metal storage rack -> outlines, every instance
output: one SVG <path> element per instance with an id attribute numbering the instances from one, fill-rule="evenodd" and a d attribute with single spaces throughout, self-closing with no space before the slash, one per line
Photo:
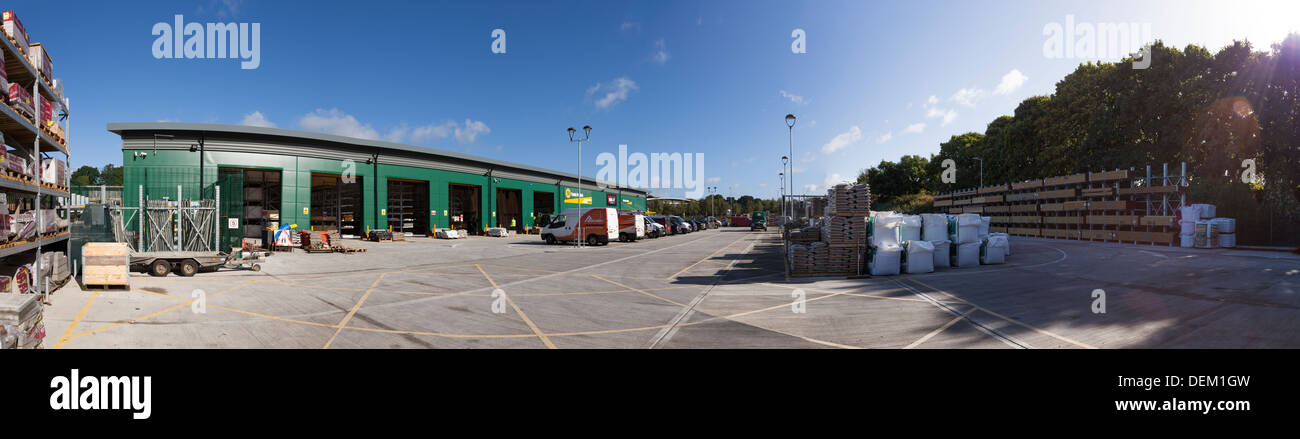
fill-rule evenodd
<path id="1" fill-rule="evenodd" d="M 67 98 L 55 94 L 54 89 L 47 81 L 54 78 L 44 78 L 8 38 L 3 35 L 0 42 L 6 76 L 11 84 L 17 83 L 25 87 L 30 86 L 33 99 L 33 117 L 29 119 L 8 105 L 0 105 L 0 130 L 4 135 L 5 143 L 28 156 L 33 166 L 33 181 L 25 181 L 6 175 L 0 177 L 0 188 L 7 191 L 34 195 L 38 234 L 35 239 L 0 244 L 0 258 L 33 251 L 35 258 L 33 274 L 42 273 L 41 258 L 43 247 L 58 243 L 64 243 L 64 255 L 70 257 L 70 248 L 67 244 L 71 232 L 64 230 L 49 234 L 40 234 L 44 219 L 38 210 L 47 205 L 60 212 L 63 218 L 68 218 L 69 183 L 67 171 L 60 187 L 41 183 L 41 159 L 49 153 L 62 153 L 69 171 L 71 167 L 70 155 L 67 143 L 70 136 L 70 128 L 65 130 L 63 142 L 58 141 L 41 129 L 38 99 L 58 102 L 66 112 L 69 107 Z M 33 292 L 48 296 L 51 282 L 58 283 L 63 279 L 34 279 Z M 58 119 L 61 115 L 53 114 L 52 119 Z M 30 150 L 24 145 L 31 145 Z"/>

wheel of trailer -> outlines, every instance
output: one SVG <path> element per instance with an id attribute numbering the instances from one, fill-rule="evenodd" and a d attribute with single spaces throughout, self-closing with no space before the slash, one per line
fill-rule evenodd
<path id="1" fill-rule="evenodd" d="M 260 264 L 254 264 L 251 266 L 251 270 L 256 272 L 260 272 L 261 268 Z"/>
<path id="2" fill-rule="evenodd" d="M 199 270 L 199 264 L 195 260 L 191 259 L 187 259 L 180 262 L 178 269 L 178 275 L 185 277 L 190 277 L 195 275 Z"/>
<path id="3" fill-rule="evenodd" d="M 599 241 L 596 235 L 589 235 L 587 238 L 587 244 L 590 246 L 595 246 L 599 245 Z"/>
<path id="4" fill-rule="evenodd" d="M 172 267 L 169 261 L 161 259 L 156 259 L 149 267 L 149 275 L 157 277 L 165 277 L 172 271 Z"/>

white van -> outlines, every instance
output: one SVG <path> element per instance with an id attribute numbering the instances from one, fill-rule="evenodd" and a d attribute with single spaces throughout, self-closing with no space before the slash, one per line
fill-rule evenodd
<path id="1" fill-rule="evenodd" d="M 617 211 L 613 208 L 572 208 L 564 210 L 559 214 L 552 217 L 551 223 L 543 228 L 541 234 L 542 239 L 549 244 L 567 241 L 585 240 L 589 245 L 604 245 L 619 238 L 619 223 Z M 581 218 L 581 227 L 579 227 L 579 218 Z"/>

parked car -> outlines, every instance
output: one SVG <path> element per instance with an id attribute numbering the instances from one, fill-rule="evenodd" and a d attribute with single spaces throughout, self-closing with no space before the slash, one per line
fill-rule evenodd
<path id="1" fill-rule="evenodd" d="M 666 227 L 649 217 L 644 217 L 645 224 L 646 236 L 653 239 L 665 236 L 667 234 Z"/>
<path id="2" fill-rule="evenodd" d="M 692 224 L 688 221 L 678 216 L 672 216 L 674 222 L 678 225 L 681 230 L 681 233 L 691 233 L 695 230 Z"/>
<path id="3" fill-rule="evenodd" d="M 585 240 L 588 245 L 606 245 L 610 241 L 619 238 L 619 221 L 616 209 L 610 208 L 572 208 L 563 210 L 559 215 L 552 216 L 552 222 L 542 229 L 541 238 L 549 244 L 568 241 Z"/>

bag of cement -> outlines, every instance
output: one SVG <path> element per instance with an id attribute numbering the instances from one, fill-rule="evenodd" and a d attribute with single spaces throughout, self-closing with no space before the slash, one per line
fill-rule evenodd
<path id="1" fill-rule="evenodd" d="M 904 215 L 899 226 L 899 232 L 900 242 L 913 241 L 921 240 L 922 218 L 917 215 Z"/>
<path id="2" fill-rule="evenodd" d="M 929 273 L 934 271 L 934 257 L 935 247 L 928 241 L 914 241 L 906 241 L 904 248 L 906 252 L 905 261 L 902 271 L 908 273 Z"/>
<path id="3" fill-rule="evenodd" d="M 957 244 L 978 243 L 980 239 L 979 237 L 982 220 L 977 214 L 960 214 L 955 216 L 955 233 L 950 237 L 950 241 Z"/>
<path id="4" fill-rule="evenodd" d="M 508 231 L 504 228 L 495 227 L 493 228 L 486 228 L 486 235 L 490 237 L 508 237 Z"/>
<path id="5" fill-rule="evenodd" d="M 945 214 L 922 214 L 920 216 L 922 220 L 922 239 L 928 241 L 937 241 L 941 240 L 948 241 L 948 220 Z"/>
<path id="6" fill-rule="evenodd" d="M 900 247 L 901 243 L 899 236 L 899 229 L 904 217 L 900 215 L 881 215 L 873 218 L 872 222 L 871 247 Z"/>
<path id="7" fill-rule="evenodd" d="M 930 242 L 934 248 L 933 255 L 933 266 L 937 268 L 946 268 L 951 266 L 951 258 L 950 249 L 951 243 L 947 240 L 935 240 Z"/>
<path id="8" fill-rule="evenodd" d="M 952 247 L 953 251 L 953 266 L 958 268 L 963 267 L 979 266 L 981 242 L 976 242 L 972 242 L 957 244 Z"/>
<path id="9" fill-rule="evenodd" d="M 870 249 L 869 271 L 872 276 L 877 276 L 896 275 L 900 273 L 902 249 L 897 246 L 885 246 Z"/>
<path id="10" fill-rule="evenodd" d="M 982 243 L 980 251 L 980 263 L 985 265 L 1000 264 L 1005 262 L 1006 249 L 1007 243 L 1004 237 L 1000 237 L 990 236 L 990 238 Z"/>

